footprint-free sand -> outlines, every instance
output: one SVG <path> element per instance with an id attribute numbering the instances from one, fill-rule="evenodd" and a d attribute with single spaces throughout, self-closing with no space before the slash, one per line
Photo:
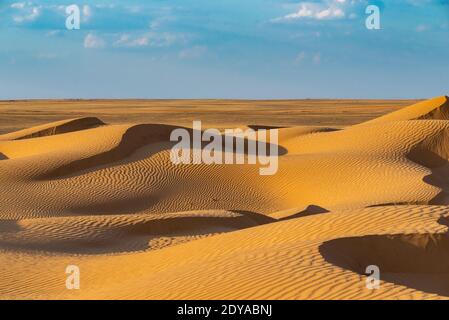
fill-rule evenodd
<path id="1" fill-rule="evenodd" d="M 449 292 L 449 98 L 443 96 L 423 101 L 357 101 L 353 100 L 253 101 L 32 101 L 0 102 L 0 233 L 0 299 L 446 299 Z M 279 129 L 279 172 L 271 176 L 259 175 L 259 165 L 243 164 L 226 165 L 189 164 L 175 165 L 170 160 L 170 132 L 179 127 L 188 127 L 192 120 L 202 120 L 206 127 L 228 128 L 254 126 Z M 80 267 L 80 290 L 67 290 L 65 270 L 69 264 Z M 381 282 L 378 290 L 367 289 L 365 269 L 370 265 L 379 266 Z"/>

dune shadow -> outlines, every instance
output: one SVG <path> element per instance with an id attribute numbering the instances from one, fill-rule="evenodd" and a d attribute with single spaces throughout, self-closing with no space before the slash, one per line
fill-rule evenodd
<path id="1" fill-rule="evenodd" d="M 356 273 L 360 275 L 367 275 L 366 268 L 371 265 L 379 267 L 381 280 L 426 292 L 449 297 L 449 234 L 399 234 L 397 235 L 374 235 L 336 239 L 323 243 L 318 250 L 327 262 L 339 267 Z"/>
<path id="2" fill-rule="evenodd" d="M 437 187 L 441 189 L 441 190 L 434 198 L 429 201 L 429 204 L 434 205 L 449 205 L 449 163 L 441 167 L 437 168 L 433 168 L 431 174 L 423 178 L 423 181 L 429 184 Z"/>
<path id="3" fill-rule="evenodd" d="M 109 151 L 86 158 L 74 161 L 68 164 L 64 165 L 41 177 L 41 179 L 56 179 L 72 175 L 78 172 L 88 169 L 112 164 L 128 157 L 135 151 L 143 146 L 165 140 L 170 136 L 170 134 L 176 127 L 167 125 L 156 124 L 152 125 L 137 125 L 127 130 L 124 134 L 119 144 L 114 148 Z"/>
<path id="4" fill-rule="evenodd" d="M 83 254 L 87 255 L 125 253 L 153 249 L 149 241 L 162 238 L 186 237 L 186 242 L 202 236 L 239 230 L 260 225 L 253 219 L 242 215 L 233 217 L 176 217 L 145 221 L 134 224 L 107 227 L 80 235 L 71 234 L 70 238 L 64 239 L 63 235 L 47 233 L 36 238 L 34 234 L 29 235 L 25 232 L 18 233 L 14 236 L 0 238 L 0 247 L 7 250 L 24 251 L 28 252 L 33 251 L 73 254 Z"/>
<path id="5" fill-rule="evenodd" d="M 408 159 L 420 165 L 429 169 L 431 173 L 423 178 L 424 183 L 440 188 L 441 190 L 434 198 L 429 201 L 429 204 L 436 205 L 444 205 L 449 204 L 449 143 L 449 130 L 444 130 L 432 139 L 425 140 L 412 149 L 407 155 Z"/>
<path id="6" fill-rule="evenodd" d="M 286 128 L 282 126 L 278 126 L 262 125 L 248 125 L 247 127 L 254 130 L 264 130 L 279 129 Z"/>
<path id="7" fill-rule="evenodd" d="M 160 124 L 140 124 L 132 127 L 125 132 L 118 146 L 109 151 L 86 158 L 81 159 L 62 166 L 40 177 L 40 179 L 47 179 L 54 180 L 82 174 L 100 169 L 107 166 L 110 167 L 128 162 L 121 162 L 129 157 L 138 150 L 149 145 L 159 143 L 159 147 L 149 153 L 144 153 L 138 158 L 132 161 L 137 161 L 160 151 L 171 149 L 177 142 L 170 141 L 172 132 L 177 129 L 184 129 L 190 135 L 190 149 L 192 154 L 197 148 L 193 142 L 193 136 L 202 136 L 203 132 L 189 128 Z M 263 144 L 263 150 L 260 150 L 262 146 L 245 136 L 235 136 L 232 140 L 231 149 L 226 143 L 226 135 L 222 134 L 211 135 L 210 141 L 221 141 L 222 158 L 224 164 L 224 153 L 229 151 L 233 153 L 233 158 L 240 154 L 247 156 L 257 156 L 261 153 L 267 156 L 271 156 L 271 150 L 276 150 L 278 155 L 283 155 L 287 154 L 287 150 L 279 145 L 274 145 L 268 142 Z M 202 141 L 200 147 L 202 149 L 210 143 Z M 236 158 L 233 163 L 237 163 Z"/>
<path id="8" fill-rule="evenodd" d="M 276 149 L 277 155 L 281 156 L 287 154 L 288 150 L 278 144 L 270 143 L 269 140 L 270 135 L 269 130 L 264 128 L 254 129 L 251 128 L 255 134 L 253 137 L 244 130 L 242 130 L 242 134 L 228 135 L 224 133 L 216 134 L 211 134 L 211 142 L 216 140 L 221 141 L 220 145 L 222 151 L 229 151 L 237 155 L 242 154 L 246 156 L 257 155 L 261 153 L 265 155 L 269 156 L 272 149 Z M 264 150 L 261 150 L 261 145 L 257 142 L 258 134 L 258 130 L 262 129 L 266 131 L 267 142 L 263 144 Z M 196 134 L 202 134 L 202 132 L 198 132 L 198 130 L 191 130 L 191 138 Z M 203 142 L 200 148 L 203 148 L 209 144 L 209 142 Z M 230 140 L 226 141 L 226 138 L 231 138 Z M 228 144 L 228 141 L 232 141 L 233 142 Z M 193 146 L 193 140 L 192 143 Z"/>
<path id="9" fill-rule="evenodd" d="M 263 214 L 255 212 L 243 210 L 231 210 L 229 211 L 234 212 L 242 215 L 249 218 L 255 222 L 256 224 L 261 225 L 271 223 L 279 221 L 278 220 Z"/>
<path id="10" fill-rule="evenodd" d="M 316 205 L 309 205 L 306 209 L 302 211 L 295 214 L 290 215 L 286 217 L 279 219 L 279 221 L 287 220 L 304 217 L 311 216 L 313 215 L 327 213 L 331 211 Z"/>
<path id="11" fill-rule="evenodd" d="M 2 153 L 0 151 L 0 160 L 6 160 L 9 158 L 7 157 Z"/>
<path id="12" fill-rule="evenodd" d="M 56 126 L 37 131 L 30 134 L 25 135 L 15 139 L 17 140 L 22 140 L 41 137 L 57 135 L 72 132 L 96 128 L 106 124 L 96 117 L 83 117 L 85 118 L 80 118 L 69 121 L 61 125 Z"/>
<path id="13" fill-rule="evenodd" d="M 22 230 L 22 229 L 16 220 L 0 220 L 0 233 L 5 233 L 18 232 Z"/>

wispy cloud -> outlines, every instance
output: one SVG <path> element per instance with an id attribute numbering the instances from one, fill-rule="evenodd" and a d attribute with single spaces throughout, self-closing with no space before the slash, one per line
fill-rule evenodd
<path id="1" fill-rule="evenodd" d="M 84 5 L 82 8 L 82 18 L 84 22 L 86 22 L 90 20 L 92 16 L 93 12 L 92 13 L 92 8 L 88 5 Z"/>
<path id="2" fill-rule="evenodd" d="M 18 13 L 18 14 L 13 16 L 13 18 L 14 22 L 18 23 L 31 22 L 35 20 L 41 15 L 42 8 L 43 7 L 39 5 L 35 5 L 31 2 L 18 2 L 11 4 L 11 8 L 19 12 Z"/>
<path id="3" fill-rule="evenodd" d="M 106 42 L 102 38 L 91 33 L 88 33 L 85 38 L 84 41 L 84 47 L 88 49 L 98 49 L 103 48 L 106 46 Z"/>
<path id="4" fill-rule="evenodd" d="M 296 5 L 296 11 L 274 19 L 272 19 L 272 22 L 285 22 L 303 19 L 328 20 L 339 19 L 344 18 L 351 15 L 348 11 L 350 7 L 361 2 L 360 0 L 323 0 L 316 2 L 301 2 Z"/>
<path id="5" fill-rule="evenodd" d="M 168 32 L 161 32 L 161 33 L 150 31 L 139 35 L 123 34 L 120 35 L 118 40 L 116 40 L 113 44 L 114 47 L 148 47 L 146 46 L 155 47 L 168 47 L 175 44 L 182 44 L 187 42 L 187 39 L 185 35 L 172 33 Z"/>
<path id="6" fill-rule="evenodd" d="M 25 2 L 19 2 L 11 4 L 11 8 L 18 9 L 24 9 L 26 5 Z"/>
<path id="7" fill-rule="evenodd" d="M 118 47 L 139 47 L 148 46 L 150 41 L 150 39 L 149 35 L 143 35 L 138 37 L 134 37 L 134 39 L 131 35 L 127 34 L 122 34 L 118 40 L 114 42 L 113 46 Z"/>
<path id="8" fill-rule="evenodd" d="M 312 63 L 317 65 L 321 63 L 321 53 L 319 52 L 313 53 L 311 54 L 304 51 L 302 51 L 295 57 L 294 62 L 297 65 L 304 63 L 305 63 L 309 64 Z"/>

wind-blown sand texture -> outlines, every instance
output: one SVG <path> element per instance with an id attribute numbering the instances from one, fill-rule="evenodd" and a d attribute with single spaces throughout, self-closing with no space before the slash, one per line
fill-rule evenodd
<path id="1" fill-rule="evenodd" d="M 279 127 L 279 170 L 274 176 L 260 176 L 258 165 L 173 165 L 170 160 L 170 132 L 198 114 L 191 114 L 183 120 L 154 121 L 149 124 L 128 124 L 118 121 L 117 112 L 107 106 L 70 111 L 84 116 L 36 126 L 5 133 L 18 124 L 6 119 L 0 141 L 0 298 L 5 299 L 436 299 L 449 297 L 449 98 L 440 97 L 400 108 L 405 102 L 390 105 L 378 102 L 372 107 L 346 101 L 324 101 L 324 109 L 306 112 L 303 107 L 294 108 L 295 101 L 285 102 L 284 109 L 309 117 L 308 126 L 292 125 L 291 113 L 286 121 L 275 117 L 277 102 L 263 102 L 254 122 L 242 117 L 237 121 L 227 118 L 222 127 L 229 122 L 233 126 L 258 125 Z M 33 114 L 37 109 L 26 102 L 0 103 L 8 119 Z M 78 265 L 81 271 L 81 290 L 66 290 L 66 265 Z M 378 265 L 381 272 L 381 289 L 371 290 L 365 286 L 367 265 Z M 328 114 L 324 121 L 312 121 L 333 107 L 347 110 L 332 117 L 343 119 L 339 123 Z M 55 102 L 44 112 L 72 110 Z M 236 114 L 244 112 L 245 106 L 234 101 Z M 150 109 L 142 107 L 141 113 L 148 113 L 144 120 L 151 118 Z M 208 122 L 209 126 L 219 122 L 219 117 Z M 260 121 L 264 110 L 267 114 L 265 121 Z M 95 112 L 109 116 L 97 118 Z M 192 102 L 179 101 L 181 106 Z"/>

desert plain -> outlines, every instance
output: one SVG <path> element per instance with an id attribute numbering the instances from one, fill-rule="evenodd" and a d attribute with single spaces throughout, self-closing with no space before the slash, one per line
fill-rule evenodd
<path id="1" fill-rule="evenodd" d="M 448 299 L 449 288 L 449 98 L 443 96 L 425 100 L 290 100 L 280 101 L 202 100 L 52 100 L 0 101 L 0 299 Z M 279 131 L 279 169 L 275 175 L 260 176 L 258 165 L 175 164 L 170 161 L 170 134 L 175 128 L 191 126 L 193 120 L 201 120 L 206 128 L 264 128 Z M 67 265 L 80 267 L 80 289 L 70 290 L 66 287 Z M 381 271 L 378 289 L 367 286 L 366 267 L 375 265 Z"/>

